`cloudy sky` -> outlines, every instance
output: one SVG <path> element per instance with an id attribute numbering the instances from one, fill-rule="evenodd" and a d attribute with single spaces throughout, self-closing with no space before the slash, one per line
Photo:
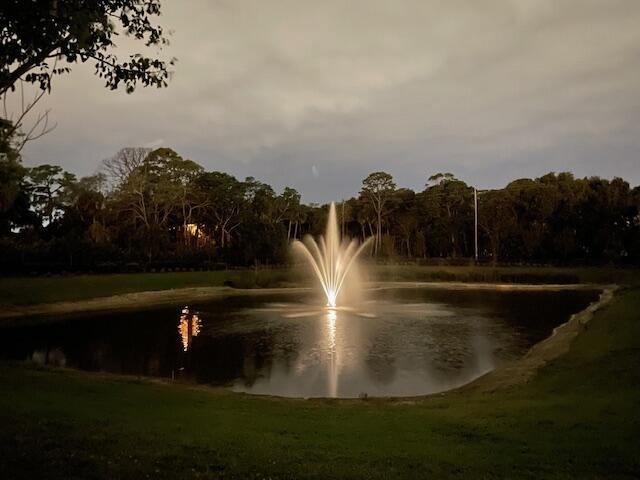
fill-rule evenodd
<path id="1" fill-rule="evenodd" d="M 169 146 L 209 169 L 227 171 L 241 178 L 252 175 L 279 188 L 292 185 L 310 202 L 337 199 L 357 194 L 362 178 L 376 169 L 390 171 L 399 185 L 421 189 L 429 175 L 444 170 L 482 188 L 504 186 L 509 180 L 569 169 L 577 175 L 622 176 L 634 185 L 640 184 L 640 0 L 443 0 L 439 1 L 165 0 L 160 24 L 174 32 L 166 55 L 179 58 L 169 89 L 137 91 L 131 95 L 106 90 L 89 66 L 76 66 L 68 77 L 58 79 L 46 104 L 58 126 L 54 132 L 27 147 L 25 157 L 26 164 L 55 163 L 80 175 L 95 173 L 100 161 L 124 146 Z"/>

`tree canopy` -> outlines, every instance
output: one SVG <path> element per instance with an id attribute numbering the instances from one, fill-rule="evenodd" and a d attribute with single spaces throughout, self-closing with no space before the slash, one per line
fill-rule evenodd
<path id="1" fill-rule="evenodd" d="M 370 174 L 363 180 L 362 185 L 361 196 L 367 200 L 371 205 L 376 216 L 376 232 L 374 244 L 374 250 L 376 253 L 381 249 L 382 235 L 382 225 L 384 214 L 386 213 L 385 209 L 396 187 L 392 176 L 388 173 L 379 171 Z"/>
<path id="2" fill-rule="evenodd" d="M 161 87 L 166 86 L 169 75 L 169 68 L 174 62 L 174 58 L 167 61 L 140 53 L 135 53 L 122 57 L 116 53 L 116 40 L 120 34 L 135 39 L 142 47 L 158 49 L 169 43 L 164 29 L 154 21 L 161 12 L 160 0 L 42 0 L 26 2 L 22 0 L 3 0 L 0 5 L 0 94 L 13 89 L 20 79 L 37 85 L 44 90 L 49 90 L 54 76 L 68 73 L 72 64 L 79 62 L 92 62 L 99 77 L 104 79 L 106 87 L 114 90 L 122 84 L 127 92 L 132 92 L 137 85 Z"/>

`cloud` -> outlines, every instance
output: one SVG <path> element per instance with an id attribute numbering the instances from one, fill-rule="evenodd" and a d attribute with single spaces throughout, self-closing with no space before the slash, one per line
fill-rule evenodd
<path id="1" fill-rule="evenodd" d="M 149 148 L 158 148 L 163 146 L 164 144 L 164 139 L 160 138 L 153 140 L 142 144 L 142 147 Z"/>
<path id="2" fill-rule="evenodd" d="M 56 132 L 27 149 L 28 162 L 53 162 L 83 173 L 93 171 L 98 160 L 125 146 L 156 138 L 209 168 L 227 170 L 238 176 L 256 175 L 280 188 L 287 182 L 301 191 L 307 200 L 327 200 L 357 193 L 361 179 L 372 170 L 387 169 L 397 177 L 400 184 L 421 188 L 425 177 L 437 170 L 453 171 L 485 187 L 508 180 L 505 176 L 538 175 L 549 169 L 571 169 L 580 174 L 623 175 L 638 184 L 640 169 L 633 161 L 640 149 L 640 28 L 640 3 L 635 0 L 575 0 L 397 1 L 324 1 L 281 0 L 277 2 L 229 0 L 165 1 L 162 24 L 175 31 L 168 55 L 179 57 L 174 77 L 167 90 L 141 90 L 132 95 L 106 91 L 87 67 L 76 67 L 71 75 L 55 84 L 49 103 L 59 126 Z M 317 181 L 318 168 L 323 171 L 322 182 Z"/>

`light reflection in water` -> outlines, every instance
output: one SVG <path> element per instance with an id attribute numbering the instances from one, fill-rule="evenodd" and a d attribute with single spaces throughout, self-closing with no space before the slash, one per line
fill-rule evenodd
<path id="1" fill-rule="evenodd" d="M 200 333 L 201 327 L 201 320 L 197 312 L 192 312 L 188 306 L 185 306 L 181 312 L 178 325 L 178 332 L 181 338 L 183 349 L 186 352 L 190 347 L 194 337 Z"/>
<path id="2" fill-rule="evenodd" d="M 437 392 L 460 385 L 491 369 L 500 330 L 493 332 L 494 325 L 490 319 L 471 312 L 455 313 L 448 305 L 440 303 L 401 303 L 382 300 L 370 302 L 357 308 L 340 307 L 311 310 L 306 304 L 299 308 L 294 304 L 272 304 L 248 311 L 249 315 L 241 321 L 229 325 L 236 335 L 244 336 L 260 330 L 271 331 L 277 325 L 286 325 L 287 334 L 277 333 L 271 340 L 268 365 L 234 382 L 234 390 L 260 394 L 311 397 L 403 396 Z M 294 352 L 293 356 L 278 358 L 280 352 Z M 375 311 L 379 315 L 366 315 L 361 309 Z M 224 330 L 223 338 L 231 333 L 228 328 Z"/>
<path id="3" fill-rule="evenodd" d="M 336 309 L 330 308 L 327 311 L 326 317 L 327 335 L 326 334 L 328 357 L 328 384 L 329 396 L 333 397 L 337 397 L 338 374 L 338 351 L 336 347 L 336 326 L 338 317 Z"/>

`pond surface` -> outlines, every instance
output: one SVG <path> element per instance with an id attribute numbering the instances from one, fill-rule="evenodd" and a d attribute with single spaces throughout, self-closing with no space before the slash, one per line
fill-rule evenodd
<path id="1" fill-rule="evenodd" d="M 358 308 L 330 310 L 321 307 L 321 298 L 307 294 L 287 294 L 232 297 L 208 303 L 145 311 L 75 317 L 36 326 L 0 329 L 0 358 L 27 360 L 88 370 L 172 378 L 185 381 L 228 386 L 235 391 L 283 396 L 316 397 L 403 396 L 428 394 L 460 386 L 508 361 L 524 354 L 530 346 L 548 336 L 554 328 L 597 298 L 596 291 L 504 291 L 403 288 L 372 290 Z"/>

